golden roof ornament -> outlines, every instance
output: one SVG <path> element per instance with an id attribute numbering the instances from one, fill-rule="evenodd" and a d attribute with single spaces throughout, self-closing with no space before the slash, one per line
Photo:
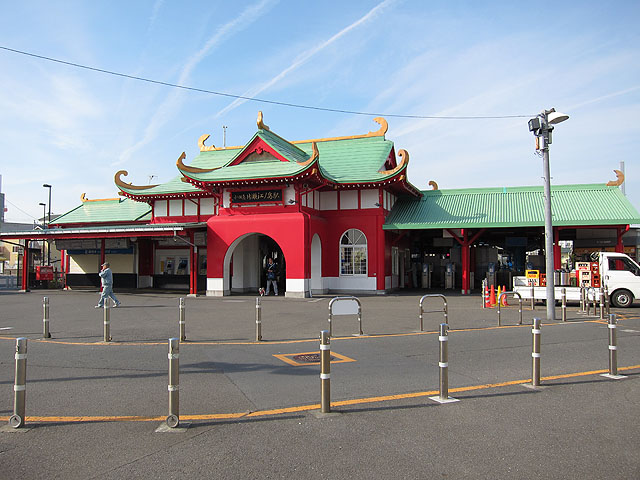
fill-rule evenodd
<path id="1" fill-rule="evenodd" d="M 262 111 L 259 111 L 258 114 L 257 121 L 257 125 L 258 129 L 265 130 L 269 131 L 270 130 L 268 126 L 264 124 L 263 119 L 263 115 Z"/>
<path id="2" fill-rule="evenodd" d="M 198 140 L 198 145 L 201 152 L 210 151 L 216 150 L 216 149 L 215 145 L 207 146 L 204 145 L 204 142 L 211 136 L 208 134 L 203 134 Z"/>
<path id="3" fill-rule="evenodd" d="M 619 170 L 617 170 L 613 169 L 614 173 L 616 174 L 617 180 L 613 181 L 610 181 L 605 185 L 610 186 L 621 186 L 625 179 L 625 176 L 623 172 Z"/>

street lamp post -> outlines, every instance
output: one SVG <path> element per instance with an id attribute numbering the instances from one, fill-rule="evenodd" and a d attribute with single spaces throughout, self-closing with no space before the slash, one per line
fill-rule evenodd
<path id="1" fill-rule="evenodd" d="M 38 204 L 43 207 L 43 222 L 42 220 L 43 226 L 43 231 L 46 227 L 46 204 L 42 202 Z M 44 263 L 44 247 L 45 243 L 43 238 L 42 243 L 42 247 L 41 260 L 40 264 L 43 265 Z"/>
<path id="2" fill-rule="evenodd" d="M 48 203 L 48 217 L 47 228 L 50 228 L 51 216 L 51 194 L 52 186 L 49 184 L 43 184 L 43 188 L 48 188 L 49 192 Z M 51 265 L 50 249 L 50 245 L 49 240 L 47 240 L 48 246 L 48 261 L 47 265 Z"/>
<path id="3" fill-rule="evenodd" d="M 545 110 L 535 118 L 529 120 L 529 129 L 536 137 L 536 150 L 541 150 L 543 161 L 544 195 L 545 242 L 546 278 L 546 297 L 547 321 L 555 321 L 555 296 L 554 273 L 554 257 L 553 244 L 554 238 L 552 220 L 551 197 L 550 171 L 549 162 L 549 146 L 552 142 L 552 137 L 553 125 L 564 121 L 568 119 L 568 115 L 557 112 L 553 108 L 549 110 Z"/>

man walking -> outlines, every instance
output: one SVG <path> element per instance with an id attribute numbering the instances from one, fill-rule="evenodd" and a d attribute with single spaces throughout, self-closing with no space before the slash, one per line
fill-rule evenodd
<path id="1" fill-rule="evenodd" d="M 112 298 L 115 303 L 115 307 L 119 307 L 121 303 L 116 297 L 113 292 L 113 275 L 108 262 L 101 264 L 102 270 L 98 273 L 101 278 L 102 290 L 100 299 L 98 305 L 95 306 L 95 308 L 103 308 L 105 300 L 108 297 Z"/>

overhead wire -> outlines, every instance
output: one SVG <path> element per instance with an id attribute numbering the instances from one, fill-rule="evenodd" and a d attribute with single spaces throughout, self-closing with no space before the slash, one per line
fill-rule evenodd
<path id="1" fill-rule="evenodd" d="M 476 120 L 499 119 L 528 118 L 536 115 L 497 115 L 461 116 L 416 115 L 364 112 L 360 111 L 323 107 L 285 102 L 254 97 L 250 97 L 172 83 L 99 68 L 63 60 L 15 49 L 0 45 L 1 50 L 74 67 L 91 71 L 163 86 L 236 99 L 294 108 L 364 116 L 380 116 L 390 118 L 451 120 Z"/>

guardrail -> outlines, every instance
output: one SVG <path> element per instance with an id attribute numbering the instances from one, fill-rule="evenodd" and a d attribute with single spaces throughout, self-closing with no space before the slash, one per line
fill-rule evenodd
<path id="1" fill-rule="evenodd" d="M 424 331 L 423 324 L 423 313 L 443 313 L 445 322 L 448 326 L 448 304 L 446 296 L 439 294 L 427 294 L 422 296 L 419 303 L 419 315 L 420 331 Z M 438 297 L 442 299 L 444 303 L 442 310 L 438 310 L 424 311 L 423 306 L 425 299 L 432 297 Z"/>

